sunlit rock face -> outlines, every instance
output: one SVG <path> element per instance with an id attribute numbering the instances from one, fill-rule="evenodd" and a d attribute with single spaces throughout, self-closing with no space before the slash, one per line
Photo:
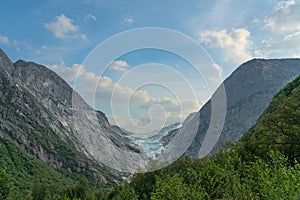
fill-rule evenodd
<path id="1" fill-rule="evenodd" d="M 272 59 L 268 60 L 262 59 L 254 59 L 243 64 L 237 69 L 224 81 L 224 85 L 226 96 L 226 113 L 223 127 L 218 140 L 214 141 L 206 140 L 206 142 L 216 143 L 217 144 L 209 151 L 211 155 L 227 143 L 239 140 L 247 130 L 253 126 L 259 117 L 264 111 L 276 93 L 289 82 L 295 78 L 300 74 L 300 59 Z M 198 123 L 195 137 L 184 155 L 192 157 L 201 157 L 205 155 L 201 153 L 201 147 L 205 145 L 205 139 L 209 126 L 213 128 L 214 122 L 211 124 L 212 105 L 213 106 L 222 106 L 217 103 L 213 105 L 212 102 L 221 102 L 218 95 L 215 95 L 221 90 L 221 86 L 212 97 L 201 109 L 193 118 L 197 118 L 194 123 Z M 189 132 L 190 123 L 183 123 L 183 127 L 178 130 L 183 134 L 192 136 L 194 129 Z M 182 133 L 181 129 L 185 129 L 186 131 Z"/>
<path id="2" fill-rule="evenodd" d="M 133 143 L 121 133 L 113 128 L 108 121 L 104 113 L 97 111 L 92 108 L 60 77 L 55 73 L 44 66 L 31 62 L 27 62 L 20 60 L 13 64 L 1 49 L 0 51 L 0 68 L 3 74 L 14 87 L 18 89 L 20 95 L 25 95 L 30 96 L 27 101 L 34 101 L 37 106 L 35 113 L 39 113 L 36 120 L 32 114 L 32 123 L 38 123 L 42 120 L 45 125 L 55 132 L 60 139 L 71 143 L 79 152 L 83 152 L 87 158 L 96 162 L 117 174 L 131 174 L 144 168 L 146 163 L 146 156 L 142 149 Z M 37 149 L 35 154 L 40 154 L 40 159 L 48 160 L 53 159 L 53 165 L 58 166 L 62 164 L 58 161 L 55 161 L 55 157 L 49 157 L 49 155 L 44 155 L 41 149 Z M 20 99 L 20 103 L 26 106 L 26 102 Z"/>

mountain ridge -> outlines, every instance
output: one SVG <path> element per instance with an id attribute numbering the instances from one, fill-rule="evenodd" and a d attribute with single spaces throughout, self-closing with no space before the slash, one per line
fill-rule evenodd
<path id="1" fill-rule="evenodd" d="M 99 165 L 92 159 L 87 159 L 82 153 L 78 152 L 69 139 L 63 132 L 57 132 L 48 125 L 55 122 L 57 127 L 62 131 L 63 129 L 62 125 L 57 122 L 54 116 L 49 113 L 30 93 L 9 78 L 7 74 L 0 72 L 0 100 L 1 104 L 0 109 L 1 116 L 0 123 L 0 136 L 16 144 L 27 153 L 35 156 L 53 168 L 64 172 L 65 173 L 82 173 L 90 178 L 104 183 L 117 181 L 116 177 L 110 175 L 105 178 L 106 169 Z"/>
<path id="2" fill-rule="evenodd" d="M 288 59 L 253 59 L 244 63 L 239 67 L 223 82 L 226 93 L 227 107 L 225 121 L 222 132 L 216 144 L 210 153 L 213 154 L 228 142 L 236 141 L 241 138 L 244 132 L 252 126 L 267 107 L 275 94 L 290 81 L 300 74 L 300 59 L 296 58 L 290 58 Z M 186 156 L 197 157 L 203 141 L 206 132 L 210 122 L 211 110 L 211 100 L 209 100 L 200 110 L 195 117 L 199 117 L 199 124 L 196 135 L 192 143 L 184 154 Z M 220 88 L 218 88 L 213 96 L 219 92 Z"/>
<path id="3" fill-rule="evenodd" d="M 116 183 L 120 177 L 126 177 L 143 167 L 146 157 L 141 149 L 131 142 L 126 138 L 113 130 L 104 113 L 94 110 L 60 77 L 54 72 L 42 65 L 22 60 L 12 63 L 2 49 L 0 49 L 1 88 L 0 97 L 3 100 L 0 106 L 0 110 L 3 116 L 0 120 L 0 135 L 20 146 L 28 153 L 34 155 L 57 170 L 62 170 L 66 173 L 82 173 L 86 176 L 103 183 Z M 96 142 L 102 141 L 101 145 Z M 83 124 L 82 129 L 78 128 Z"/>
<path id="4" fill-rule="evenodd" d="M 133 199 L 241 199 L 299 199 L 300 191 L 300 167 L 299 163 L 300 159 L 300 125 L 299 121 L 300 117 L 300 75 L 276 94 L 264 112 L 253 126 L 242 136 L 241 140 L 232 143 L 229 148 L 223 148 L 214 155 L 201 158 L 192 159 L 187 157 L 179 159 L 165 168 L 149 173 L 137 174 L 129 184 L 125 184 L 121 187 L 115 187 L 113 191 L 109 193 L 109 199 L 116 199 L 129 196 Z"/>
<path id="5" fill-rule="evenodd" d="M 19 61 L 14 64 L 16 69 L 12 75 L 14 79 L 22 85 L 26 86 L 26 89 L 33 93 L 37 99 L 41 101 L 58 119 L 61 122 L 68 126 L 64 126 L 68 129 L 69 134 L 76 138 L 76 144 L 81 144 L 80 148 L 98 161 L 118 171 L 126 171 L 131 173 L 136 170 L 142 167 L 145 157 L 138 154 L 143 152 L 138 150 L 139 148 L 131 143 L 127 138 L 121 136 L 112 129 L 104 114 L 100 111 L 96 111 L 89 106 L 80 96 L 77 92 L 72 89 L 65 81 L 54 72 L 41 65 L 36 64 L 32 62 Z M 112 150 L 107 152 L 98 148 L 99 146 L 108 146 Z M 94 143 L 97 138 L 99 143 Z M 137 148 L 131 153 L 130 149 L 134 149 Z M 119 148 L 115 148 L 116 143 Z M 42 91 L 47 91 L 46 93 L 40 92 Z"/>

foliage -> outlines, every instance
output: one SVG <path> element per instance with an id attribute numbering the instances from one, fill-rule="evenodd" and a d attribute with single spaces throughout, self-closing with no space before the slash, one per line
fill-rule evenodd
<path id="1" fill-rule="evenodd" d="M 40 182 L 44 183 L 61 185 L 70 184 L 74 182 L 72 180 L 64 176 L 47 165 L 38 159 L 25 153 L 24 151 L 14 144 L 6 139 L 0 138 L 0 150 L 1 154 L 0 161 L 0 165 L 3 171 L 5 169 L 6 173 L 10 175 L 11 181 L 18 191 L 24 193 L 29 190 L 33 188 L 35 182 Z"/>
<path id="2" fill-rule="evenodd" d="M 202 159 L 196 159 L 182 158 L 178 160 L 171 165 L 161 170 L 149 173 L 135 175 L 129 186 L 139 197 L 139 199 L 149 199 L 153 200 L 160 199 L 296 199 L 300 194 L 300 83 L 300 76 L 277 94 L 268 107 L 255 126 L 250 129 L 244 136 L 241 141 L 234 143 L 226 149 L 222 150 L 212 157 L 206 157 Z M 115 198 L 120 195 L 117 193 L 110 193 L 111 197 Z"/>
<path id="3" fill-rule="evenodd" d="M 0 194 L 2 199 L 9 198 L 15 195 L 13 199 L 25 199 L 15 194 L 11 195 L 12 182 L 17 188 L 27 188 L 31 190 L 25 198 L 29 200 L 49 199 L 72 200 L 82 199 L 86 200 L 103 199 L 123 200 L 147 199 L 151 200 L 192 199 L 296 199 L 300 193 L 300 76 L 278 93 L 268 107 L 255 126 L 250 129 L 239 142 L 234 143 L 226 149 L 222 150 L 213 156 L 200 159 L 181 158 L 167 167 L 157 171 L 134 175 L 130 183 L 124 182 L 123 185 L 117 186 L 108 191 L 96 190 L 89 185 L 87 180 L 82 178 L 76 183 L 34 158 L 27 155 L 16 146 L 6 140 L 0 138 L 0 148 L 2 156 L 0 158 L 0 167 L 4 162 L 6 171 L 0 171 L 0 186 L 1 190 Z M 20 179 L 16 174 L 21 175 Z"/>
<path id="4" fill-rule="evenodd" d="M 242 141 L 241 148 L 249 155 L 244 155 L 244 159 L 251 159 L 251 156 L 256 155 L 256 156 L 265 157 L 265 152 L 272 150 L 277 150 L 283 153 L 288 157 L 290 162 L 294 162 L 294 160 L 300 161 L 300 91 L 300 77 L 298 77 L 277 94 L 265 112 L 254 127 L 246 134 Z"/>
<path id="5" fill-rule="evenodd" d="M 107 199 L 120 200 L 138 200 L 138 196 L 135 191 L 132 187 L 130 187 L 128 183 L 125 183 L 124 185 L 120 187 L 116 187 L 114 191 L 114 195 L 112 196 L 108 196 Z"/>
<path id="6" fill-rule="evenodd" d="M 7 199 L 10 194 L 11 191 L 13 186 L 10 175 L 9 174 L 8 175 L 6 171 L 2 169 L 1 171 L 0 169 L 0 199 Z"/>
<path id="7" fill-rule="evenodd" d="M 77 182 L 82 175 L 89 178 L 89 184 L 99 187 L 105 187 L 106 185 L 94 179 L 100 175 L 110 183 L 113 180 L 117 179 L 110 169 L 98 163 L 93 159 L 89 158 L 85 153 L 79 150 L 71 139 L 64 134 L 63 126 L 29 91 L 16 85 L 7 75 L 0 71 L 0 125 L 1 138 L 7 138 L 11 143 L 16 145 L 19 153 L 14 153 L 14 159 L 10 161 L 9 149 L 4 149 L 5 153 L 0 159 L 0 168 L 9 168 L 16 159 L 18 166 L 24 170 L 16 170 L 12 177 L 16 177 L 17 189 L 24 191 L 32 188 L 36 180 L 41 179 L 40 182 L 44 182 L 48 177 L 51 183 L 52 177 L 56 180 L 58 175 L 46 177 L 40 176 L 44 172 L 34 173 L 34 170 L 41 168 L 31 166 L 37 164 L 27 163 L 31 160 L 39 160 L 32 157 L 34 156 L 24 157 L 24 155 L 33 155 L 57 170 L 50 170 L 51 172 L 56 171 L 60 176 L 66 178 L 57 181 L 61 183 L 64 179 L 68 182 Z M 29 177 L 34 174 L 33 180 Z M 54 129 L 51 124 L 56 124 Z M 48 171 L 49 167 L 44 170 Z M 27 180 L 29 180 L 27 185 Z"/>

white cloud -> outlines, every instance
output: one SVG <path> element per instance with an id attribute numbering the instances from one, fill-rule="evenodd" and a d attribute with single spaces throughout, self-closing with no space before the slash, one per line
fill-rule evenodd
<path id="1" fill-rule="evenodd" d="M 71 81 L 75 80 L 75 78 L 82 76 L 85 74 L 85 69 L 82 65 L 78 64 L 75 64 L 71 67 L 66 67 L 63 62 L 59 65 L 52 65 L 48 67 L 59 75 L 65 80 L 68 82 Z"/>
<path id="2" fill-rule="evenodd" d="M 193 99 L 179 99 L 167 97 L 155 98 L 150 96 L 148 92 L 144 91 L 138 91 L 131 93 L 131 100 L 128 109 L 122 108 L 127 111 L 126 114 L 122 113 L 114 113 L 114 115 L 109 116 L 110 122 L 118 125 L 130 131 L 137 133 L 148 133 L 156 130 L 173 123 L 183 121 L 190 113 L 199 111 L 202 103 L 197 101 Z M 121 106 L 125 107 L 125 103 L 118 105 L 114 105 L 116 110 L 120 110 Z M 124 95 L 130 95 L 129 93 Z M 134 108 L 129 108 L 132 106 Z M 136 99 L 139 98 L 139 100 Z M 129 114 L 129 116 L 126 115 Z"/>
<path id="3" fill-rule="evenodd" d="M 177 99 L 177 97 L 170 97 L 166 96 L 156 97 L 151 96 L 148 91 L 140 89 L 136 90 L 114 82 L 108 77 L 102 77 L 98 81 L 98 87 L 96 91 L 96 101 L 98 98 L 100 103 L 105 107 L 112 106 L 117 113 L 112 113 L 118 115 L 117 122 L 129 131 L 138 132 L 150 132 L 160 128 L 164 121 L 169 124 L 184 120 L 191 112 L 195 112 L 200 109 L 201 103 L 194 99 L 185 98 L 181 99 Z M 103 103 L 106 102 L 106 105 Z"/>
<path id="4" fill-rule="evenodd" d="M 6 36 L 4 36 L 0 35 L 0 43 L 8 45 L 11 43 L 8 37 Z"/>
<path id="5" fill-rule="evenodd" d="M 187 96 L 182 96 L 179 100 L 178 96 L 165 96 L 153 97 L 147 90 L 139 88 L 135 90 L 129 87 L 113 81 L 110 77 L 104 76 L 99 76 L 94 73 L 86 71 L 85 67 L 76 63 L 72 67 L 68 67 L 61 63 L 62 64 L 49 66 L 49 68 L 53 70 L 67 81 L 70 82 L 77 78 L 77 84 L 74 89 L 92 106 L 105 112 L 108 116 L 111 123 L 117 124 L 124 128 L 134 132 L 144 133 L 151 132 L 163 127 L 160 126 L 166 125 L 184 120 L 190 113 L 198 111 L 203 103 Z M 121 66 L 125 66 L 126 61 L 124 61 L 118 63 L 124 62 Z M 113 106 L 113 110 L 111 110 L 111 106 Z"/>
<path id="6" fill-rule="evenodd" d="M 74 21 L 73 19 L 69 18 L 63 14 L 62 14 L 58 16 L 57 15 L 54 21 L 47 23 L 44 24 L 44 27 L 49 30 L 53 32 L 56 38 L 62 39 L 79 38 L 86 40 L 86 36 L 84 34 L 80 34 L 79 31 L 79 27 L 77 26 L 73 23 Z"/>
<path id="7" fill-rule="evenodd" d="M 0 35 L 0 43 L 6 45 L 17 45 L 18 43 L 19 42 L 15 40 L 11 40 L 9 37 L 1 35 Z"/>
<path id="8" fill-rule="evenodd" d="M 264 20 L 265 26 L 270 29 L 274 33 L 270 37 L 263 40 L 261 44 L 261 48 L 256 50 L 256 54 L 262 57 L 298 57 L 300 53 L 300 18 L 300 5 L 293 0 L 288 0 L 286 1 L 280 1 L 276 6 L 273 12 L 266 16 Z"/>
<path id="9" fill-rule="evenodd" d="M 267 56 L 274 55 L 282 57 L 298 57 L 298 56 L 300 53 L 300 45 L 299 47 L 300 41 L 300 31 L 298 31 L 285 36 L 280 40 L 275 40 L 271 38 L 262 41 L 263 47 L 260 51 L 261 54 L 266 57 Z"/>
<path id="10" fill-rule="evenodd" d="M 89 15 L 88 13 L 85 17 L 85 20 L 91 20 L 96 22 L 97 20 L 96 16 L 89 13 Z"/>
<path id="11" fill-rule="evenodd" d="M 199 37 L 199 41 L 203 44 L 208 46 L 211 48 L 218 48 L 222 50 L 222 57 L 223 55 L 225 61 L 232 61 L 237 63 L 241 63 L 248 60 L 252 58 L 250 51 L 252 44 L 251 40 L 249 38 L 251 33 L 247 30 L 242 28 L 237 28 L 239 29 L 234 29 L 230 32 L 229 32 L 225 29 L 218 31 L 207 30 L 207 31 L 200 32 Z"/>
<path id="12" fill-rule="evenodd" d="M 124 17 L 123 20 L 122 24 L 127 25 L 133 24 L 134 23 L 134 19 L 131 17 Z"/>
<path id="13" fill-rule="evenodd" d="M 270 28 L 273 31 L 283 32 L 300 30 L 300 5 L 296 4 L 294 0 L 289 0 L 291 1 L 282 1 L 277 4 L 277 7 L 272 14 L 266 17 L 265 20 L 266 26 Z"/>
<path id="14" fill-rule="evenodd" d="M 108 114 L 109 118 L 112 123 L 116 123 L 122 127 L 130 131 L 139 132 L 150 132 L 160 128 L 161 124 L 165 121 L 169 124 L 184 120 L 191 112 L 195 112 L 200 109 L 201 103 L 194 99 L 187 98 L 178 99 L 175 97 L 170 97 L 166 96 L 156 97 L 151 96 L 148 91 L 141 89 L 135 90 L 129 87 L 116 83 L 109 77 L 101 77 L 89 72 L 82 76 L 82 84 L 75 88 L 88 102 Z M 136 127 L 137 123 L 141 126 L 150 125 L 146 127 Z M 153 120 L 150 126 L 151 119 Z M 112 105 L 113 110 L 110 109 Z M 114 117 L 111 116 L 113 113 Z"/>
<path id="15" fill-rule="evenodd" d="M 127 62 L 123 60 L 116 60 L 118 61 L 113 61 L 109 66 L 109 68 L 117 71 L 126 71 L 129 66 Z"/>

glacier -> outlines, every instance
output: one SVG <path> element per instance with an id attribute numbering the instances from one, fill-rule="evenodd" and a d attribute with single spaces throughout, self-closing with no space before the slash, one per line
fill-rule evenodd
<path id="1" fill-rule="evenodd" d="M 172 124 L 152 133 L 146 134 L 133 134 L 125 136 L 129 139 L 129 140 L 143 149 L 148 158 L 155 159 L 165 150 L 165 147 L 162 142 L 162 138 L 166 136 L 172 131 L 179 129 L 182 125 L 179 121 L 178 123 Z"/>

